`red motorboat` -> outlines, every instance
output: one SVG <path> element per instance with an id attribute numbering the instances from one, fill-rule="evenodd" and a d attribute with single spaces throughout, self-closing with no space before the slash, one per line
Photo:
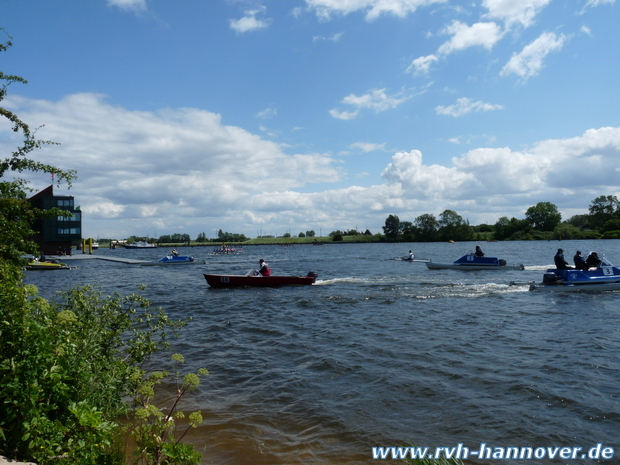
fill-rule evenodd
<path id="1" fill-rule="evenodd" d="M 310 272 L 307 276 L 257 276 L 235 275 L 224 275 L 204 274 L 206 280 L 210 287 L 219 288 L 244 287 L 274 287 L 294 285 L 313 285 L 318 275 L 314 272 Z"/>

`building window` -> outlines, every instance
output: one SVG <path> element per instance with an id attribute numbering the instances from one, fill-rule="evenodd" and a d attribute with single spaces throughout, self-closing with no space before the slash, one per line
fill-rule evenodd
<path id="1" fill-rule="evenodd" d="M 74 213 L 70 216 L 59 215 L 57 218 L 58 221 L 80 221 L 80 213 L 78 212 L 79 213 Z"/>
<path id="2" fill-rule="evenodd" d="M 58 200 L 57 201 L 57 206 L 72 207 L 74 203 L 73 204 L 73 199 L 60 199 Z"/>
<path id="3" fill-rule="evenodd" d="M 60 235 L 64 235 L 69 234 L 69 229 L 59 228 L 58 230 L 58 234 Z"/>

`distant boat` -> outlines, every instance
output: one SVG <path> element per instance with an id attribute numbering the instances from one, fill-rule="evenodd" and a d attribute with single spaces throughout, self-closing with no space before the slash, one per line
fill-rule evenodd
<path id="1" fill-rule="evenodd" d="M 97 242 L 93 242 L 92 244 L 92 248 L 94 249 L 98 249 L 99 247 L 99 243 Z"/>
<path id="2" fill-rule="evenodd" d="M 66 264 L 55 261 L 40 261 L 35 259 L 29 262 L 26 266 L 26 270 L 60 270 L 76 268 L 70 266 Z"/>
<path id="3" fill-rule="evenodd" d="M 158 248 L 157 244 L 148 243 L 144 241 L 138 241 L 136 242 L 132 242 L 134 243 L 123 245 L 127 249 L 133 249 L 152 248 Z"/>
<path id="4" fill-rule="evenodd" d="M 190 256 L 182 256 L 171 254 L 166 255 L 166 256 L 155 262 L 150 262 L 140 263 L 144 266 L 165 265 L 178 265 L 199 264 L 203 264 L 207 263 L 203 260 L 196 260 Z"/>
<path id="5" fill-rule="evenodd" d="M 507 265 L 505 260 L 494 257 L 479 257 L 472 253 L 468 253 L 452 263 L 437 263 L 430 261 L 426 262 L 427 269 L 452 269 L 469 271 L 478 270 L 524 270 L 524 264 L 512 265 Z"/>

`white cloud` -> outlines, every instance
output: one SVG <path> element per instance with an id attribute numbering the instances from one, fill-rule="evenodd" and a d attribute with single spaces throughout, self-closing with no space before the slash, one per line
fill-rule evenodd
<path id="1" fill-rule="evenodd" d="M 426 75 L 429 73 L 431 65 L 439 59 L 434 55 L 429 55 L 427 56 L 423 56 L 413 60 L 410 66 L 408 67 L 407 72 L 411 73 L 415 76 L 422 75 Z"/>
<path id="2" fill-rule="evenodd" d="M 277 116 L 277 109 L 270 107 L 263 110 L 261 111 L 255 116 L 261 119 L 268 119 Z"/>
<path id="3" fill-rule="evenodd" d="M 386 150 L 385 149 L 385 143 L 381 144 L 369 143 L 361 142 L 357 142 L 350 145 L 349 148 L 353 148 L 351 149 L 357 148 L 363 151 L 363 152 L 382 151 Z"/>
<path id="4" fill-rule="evenodd" d="M 585 6 L 588 7 L 596 7 L 602 5 L 610 4 L 610 5 L 615 3 L 615 0 L 588 0 Z"/>
<path id="5" fill-rule="evenodd" d="M 267 28 L 272 23 L 272 19 L 258 19 L 256 16 L 265 12 L 266 8 L 262 8 L 253 10 L 248 10 L 244 12 L 245 16 L 239 19 L 229 19 L 229 24 L 231 28 L 239 34 L 262 29 Z"/>
<path id="6" fill-rule="evenodd" d="M 348 112 L 335 109 L 330 110 L 330 114 L 335 118 L 344 119 L 352 119 L 358 116 L 361 109 L 369 109 L 373 110 L 377 113 L 395 108 L 409 99 L 411 96 L 406 96 L 401 93 L 391 96 L 385 93 L 386 88 L 373 90 L 365 94 L 358 96 L 354 94 L 350 94 L 344 98 L 341 103 L 358 108 L 353 112 Z"/>
<path id="7" fill-rule="evenodd" d="M 441 106 L 437 106 L 435 109 L 437 114 L 443 115 L 447 115 L 455 117 L 459 117 L 472 112 L 473 111 L 477 112 L 482 111 L 491 111 L 503 109 L 503 105 L 486 103 L 481 101 L 474 102 L 468 98 L 465 97 L 457 99 L 456 103 L 447 107 Z"/>
<path id="8" fill-rule="evenodd" d="M 501 39 L 503 34 L 500 27 L 495 23 L 491 22 L 485 23 L 477 23 L 470 26 L 458 21 L 453 21 L 453 23 L 442 31 L 443 34 L 448 34 L 453 36 L 450 40 L 439 47 L 438 53 L 445 55 L 474 46 L 481 46 L 489 50 Z"/>
<path id="9" fill-rule="evenodd" d="M 449 207 L 476 225 L 483 220 L 495 221 L 501 216 L 522 217 L 534 198 L 550 201 L 562 208 L 562 202 L 581 205 L 587 211 L 587 202 L 602 194 L 619 194 L 620 178 L 617 161 L 620 157 L 620 128 L 609 127 L 588 130 L 581 136 L 560 140 L 544 140 L 527 149 L 514 151 L 509 148 L 476 148 L 456 157 L 447 165 L 425 164 L 420 150 L 396 152 L 381 173 L 383 183 L 367 187 L 340 184 L 345 177 L 334 158 L 320 153 L 286 154 L 279 145 L 238 127 L 224 125 L 219 115 L 194 108 L 165 109 L 155 112 L 130 111 L 107 103 L 102 95 L 74 94 L 55 102 L 12 96 L 2 102 L 34 127 L 46 123 L 38 137 L 62 142 L 62 146 L 50 146 L 33 152 L 33 158 L 63 168 L 77 169 L 79 177 L 70 193 L 84 212 L 84 235 L 121 238 L 136 234 L 164 234 L 187 231 L 193 237 L 205 230 L 209 236 L 218 229 L 253 235 L 258 225 L 284 231 L 288 228 L 335 230 L 347 224 L 363 224 L 378 230 L 388 214 L 397 213 L 402 219 L 411 220 L 423 213 L 439 213 Z M 11 149 L 9 123 L 0 124 L 0 149 L 6 152 Z M 384 145 L 358 142 L 350 146 L 362 150 L 384 150 Z M 49 181 L 35 174 L 29 176 L 35 189 L 46 187 Z M 312 191 L 313 186 L 333 183 L 334 189 Z"/>
<path id="10" fill-rule="evenodd" d="M 488 9 L 488 13 L 484 16 L 494 19 L 497 19 L 505 22 L 506 26 L 510 27 L 515 24 L 520 24 L 524 27 L 528 27 L 532 25 L 535 18 L 542 9 L 552 1 L 550 0 L 483 0 L 482 6 Z"/>
<path id="11" fill-rule="evenodd" d="M 344 34 L 344 32 L 339 32 L 329 37 L 319 36 L 315 36 L 313 37 L 313 41 L 326 41 L 337 42 L 341 39 Z"/>
<path id="12" fill-rule="evenodd" d="M 547 32 L 540 35 L 536 40 L 524 47 L 522 51 L 514 54 L 500 72 L 500 76 L 506 76 L 511 74 L 515 74 L 523 79 L 527 79 L 538 74 L 543 66 L 543 61 L 546 56 L 552 52 L 560 50 L 568 38 L 562 34 L 558 36 L 554 33 Z"/>
<path id="13" fill-rule="evenodd" d="M 131 11 L 145 11 L 147 8 L 146 0 L 107 0 L 107 4 L 110 6 L 116 6 L 122 10 Z"/>
<path id="14" fill-rule="evenodd" d="M 330 19 L 332 15 L 337 14 L 347 15 L 354 12 L 361 11 L 366 12 L 366 20 L 371 21 L 384 14 L 390 14 L 400 17 L 404 17 L 413 12 L 418 8 L 438 3 L 443 3 L 448 0 L 306 0 L 309 9 L 313 10 L 320 19 Z"/>
<path id="15" fill-rule="evenodd" d="M 356 118 L 359 114 L 359 110 L 357 110 L 353 112 L 342 111 L 337 109 L 331 109 L 329 112 L 332 117 L 337 119 L 346 120 L 351 120 Z"/>

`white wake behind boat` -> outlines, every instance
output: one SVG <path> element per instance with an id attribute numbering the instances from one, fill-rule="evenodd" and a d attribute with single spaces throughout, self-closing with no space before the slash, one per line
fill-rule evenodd
<path id="1" fill-rule="evenodd" d="M 429 261 L 425 262 L 428 269 L 451 269 L 467 271 L 484 270 L 524 270 L 524 264 L 508 265 L 505 260 L 494 257 L 478 257 L 473 253 L 469 253 L 450 263 L 441 263 Z"/>

